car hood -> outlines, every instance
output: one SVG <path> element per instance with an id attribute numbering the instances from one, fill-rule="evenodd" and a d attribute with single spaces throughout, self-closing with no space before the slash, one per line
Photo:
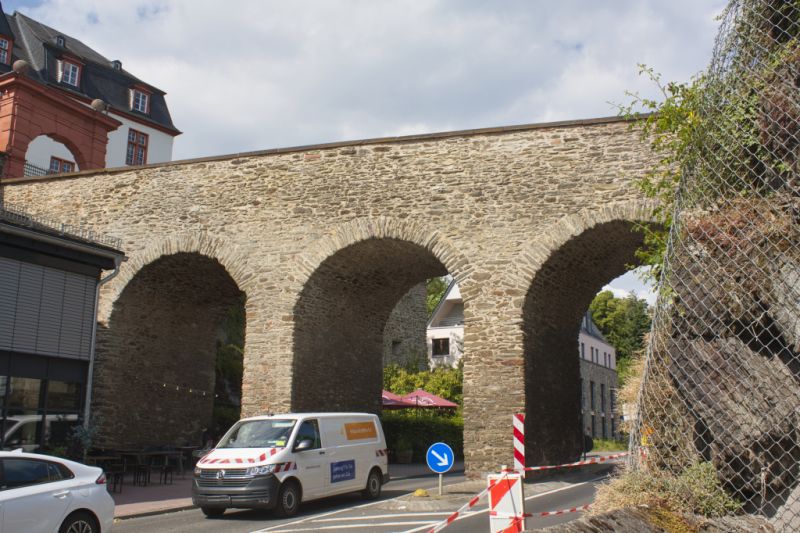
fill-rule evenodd
<path id="1" fill-rule="evenodd" d="M 211 467 L 224 466 L 228 467 L 237 465 L 246 466 L 254 466 L 273 463 L 277 461 L 284 455 L 285 448 L 224 448 L 220 449 L 214 449 L 200 459 L 196 465 L 207 468 Z"/>

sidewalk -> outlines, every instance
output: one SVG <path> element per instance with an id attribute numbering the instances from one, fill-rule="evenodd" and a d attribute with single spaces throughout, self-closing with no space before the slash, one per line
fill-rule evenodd
<path id="1" fill-rule="evenodd" d="M 191 471 L 187 471 L 184 475 L 175 475 L 173 484 L 164 485 L 153 483 L 145 487 L 132 485 L 127 476 L 120 492 L 111 494 L 116 504 L 115 513 L 115 518 L 130 518 L 185 509 L 192 507 L 191 495 L 192 477 Z M 430 470 L 425 463 L 413 463 L 411 464 L 389 464 L 389 470 L 391 479 L 397 480 L 418 477 L 431 474 Z M 463 472 L 464 466 L 462 461 L 455 461 L 451 472 Z"/>

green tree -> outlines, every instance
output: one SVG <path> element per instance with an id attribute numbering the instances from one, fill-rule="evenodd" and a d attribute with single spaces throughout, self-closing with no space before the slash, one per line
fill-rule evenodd
<path id="1" fill-rule="evenodd" d="M 644 335 L 649 330 L 651 320 L 646 301 L 638 298 L 632 294 L 625 298 L 616 298 L 611 291 L 603 291 L 596 296 L 590 305 L 590 310 L 595 323 L 606 338 L 615 348 L 617 353 L 617 366 L 620 383 L 624 380 L 627 375 L 630 364 L 634 354 L 643 349 Z"/>
<path id="2" fill-rule="evenodd" d="M 435 277 L 427 280 L 426 285 L 427 290 L 426 305 L 429 318 L 443 296 L 448 286 L 448 281 L 447 277 Z"/>

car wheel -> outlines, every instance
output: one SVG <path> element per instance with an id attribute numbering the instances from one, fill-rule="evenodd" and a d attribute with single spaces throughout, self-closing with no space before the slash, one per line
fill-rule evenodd
<path id="1" fill-rule="evenodd" d="M 368 499 L 376 499 L 381 495 L 382 481 L 382 477 L 381 472 L 377 469 L 373 469 L 370 473 L 367 479 L 366 488 L 362 492 L 363 496 Z"/>
<path id="2" fill-rule="evenodd" d="M 222 516 L 225 512 L 227 508 L 213 507 L 201 507 L 201 510 L 206 517 L 211 518 L 217 518 Z"/>
<path id="3" fill-rule="evenodd" d="M 100 528 L 95 518 L 91 514 L 84 512 L 77 512 L 67 517 L 59 529 L 59 533 L 100 533 Z"/>
<path id="4" fill-rule="evenodd" d="M 299 507 L 301 496 L 300 485 L 294 480 L 287 480 L 281 487 L 279 491 L 277 505 L 274 512 L 281 517 L 290 517 L 296 514 Z"/>

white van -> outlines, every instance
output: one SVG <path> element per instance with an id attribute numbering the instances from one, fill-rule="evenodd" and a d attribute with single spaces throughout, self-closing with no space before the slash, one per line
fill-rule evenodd
<path id="1" fill-rule="evenodd" d="M 194 471 L 192 491 L 193 504 L 199 507 L 207 517 L 220 517 L 227 508 L 247 508 L 274 509 L 279 516 L 295 515 L 301 502 L 354 491 L 361 491 L 365 497 L 373 499 L 380 496 L 381 486 L 389 480 L 387 450 L 382 428 L 377 415 L 361 413 L 302 413 L 253 417 L 240 420 L 228 431 L 215 448 L 199 460 Z"/>

